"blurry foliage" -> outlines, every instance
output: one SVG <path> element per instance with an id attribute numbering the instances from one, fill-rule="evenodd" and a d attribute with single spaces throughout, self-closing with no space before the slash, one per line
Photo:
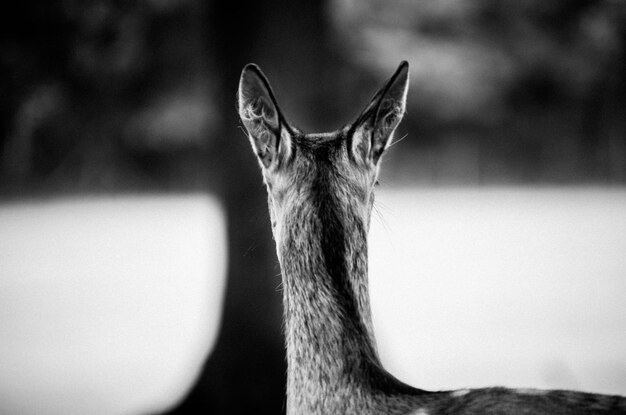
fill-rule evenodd
<path id="1" fill-rule="evenodd" d="M 380 78 L 402 59 L 410 60 L 412 73 L 407 122 L 403 125 L 410 138 L 399 144 L 408 151 L 413 143 L 419 148 L 394 155 L 405 160 L 396 175 L 427 183 L 572 182 L 587 181 L 622 182 L 626 181 L 626 123 L 624 119 L 626 84 L 626 3 L 618 0 L 543 1 L 537 0 L 436 0 L 432 1 L 334 0 L 330 13 L 339 36 L 344 39 L 355 65 L 369 68 Z"/>
<path id="2" fill-rule="evenodd" d="M 343 90 L 329 93 L 329 85 L 309 85 L 287 80 L 288 89 L 280 91 L 281 75 L 288 74 L 289 61 L 276 62 L 277 89 L 289 115 L 296 95 L 315 97 L 324 92 L 327 105 L 315 104 L 330 121 L 336 111 L 356 115 L 357 108 L 402 59 L 411 61 L 412 81 L 407 118 L 400 128 L 399 137 L 408 133 L 389 171 L 395 178 L 421 183 L 570 182 L 626 182 L 626 143 L 625 98 L 626 3 L 620 0 L 521 0 L 397 0 L 332 0 L 327 7 L 327 20 L 336 35 L 335 46 L 344 61 L 332 64 Z M 142 188 L 190 188 L 206 186 L 207 175 L 202 166 L 212 156 L 213 133 L 221 115 L 218 105 L 233 110 L 234 103 L 216 102 L 214 55 L 207 43 L 206 3 L 199 0 L 57 1 L 28 0 L 4 6 L 0 42 L 1 83 L 0 88 L 0 189 L 11 192 L 33 189 L 40 191 Z M 262 48 L 292 47 L 287 24 L 265 24 L 259 37 L 273 40 Z M 301 56 L 314 62 L 317 56 Z"/>
<path id="3" fill-rule="evenodd" d="M 11 5 L 3 14 L 3 31 L 0 43 L 0 56 L 4 81 L 1 87 L 3 124 L 0 146 L 2 177 L 0 184 L 7 190 L 63 191 L 185 187 L 201 181 L 198 155 L 206 150 L 212 125 L 217 115 L 212 101 L 210 71 L 202 33 L 201 1 L 105 1 L 101 0 L 49 2 L 32 0 Z"/>

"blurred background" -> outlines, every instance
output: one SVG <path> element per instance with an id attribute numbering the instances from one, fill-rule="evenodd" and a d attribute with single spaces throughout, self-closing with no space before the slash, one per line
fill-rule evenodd
<path id="1" fill-rule="evenodd" d="M 431 0 L 204 1 L 200 0 L 60 1 L 28 0 L 3 6 L 0 22 L 0 413 L 218 413 L 283 412 L 285 371 L 282 337 L 280 279 L 258 167 L 236 114 L 235 97 L 240 70 L 250 61 L 259 64 L 269 78 L 286 117 L 305 131 L 331 131 L 352 120 L 403 59 L 412 64 L 408 111 L 384 163 L 380 214 L 372 236 L 381 262 L 399 264 L 402 274 L 418 275 L 457 263 L 421 294 L 420 276 L 407 282 L 415 291 L 382 277 L 386 267 L 372 264 L 374 308 L 401 324 L 393 334 L 379 317 L 381 352 L 396 375 L 417 386 L 439 388 L 501 384 L 589 389 L 609 393 L 626 393 L 625 285 L 626 205 L 626 3 L 619 0 Z M 452 357 L 421 371 L 466 373 L 468 377 L 431 382 L 402 372 L 423 363 L 403 364 L 403 351 L 392 351 L 392 344 L 421 344 L 401 337 L 410 323 L 401 316 L 422 315 L 386 300 L 414 291 L 432 311 L 459 282 L 449 276 L 468 273 L 462 287 L 481 299 L 501 280 L 499 299 L 468 323 L 462 338 L 444 330 L 431 335 L 449 337 Z M 557 338 L 542 376 L 506 374 L 529 365 L 503 351 L 525 338 L 525 350 L 548 348 L 542 340 Z M 480 321 L 495 315 L 493 338 L 519 325 L 518 335 L 494 350 L 486 348 Z M 444 329 L 478 303 L 456 303 L 430 329 Z M 463 356 L 474 345 L 483 355 L 480 367 L 463 366 Z M 406 268 L 406 257 L 391 257 L 393 252 L 440 259 Z M 532 327 L 556 313 L 560 317 L 531 337 Z M 500 371 L 489 366 L 489 354 L 513 365 Z M 503 311 L 503 297 L 518 305 L 520 312 Z M 593 354 L 580 373 L 571 361 Z M 385 237 L 407 249 L 385 251 Z M 471 382 L 481 370 L 495 376 Z M 589 345 L 566 354 L 567 344 Z"/>

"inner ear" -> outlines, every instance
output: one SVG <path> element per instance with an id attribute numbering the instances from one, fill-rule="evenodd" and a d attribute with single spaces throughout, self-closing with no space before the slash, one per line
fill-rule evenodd
<path id="1" fill-rule="evenodd" d="M 270 85 L 266 77 L 256 65 L 250 64 L 243 69 L 239 84 L 238 97 L 238 108 L 240 117 L 247 131 L 253 149 L 262 167 L 267 168 L 280 162 L 280 157 L 285 156 L 285 152 L 288 148 L 288 134 L 282 134 L 282 127 L 286 126 Z"/>
<path id="2" fill-rule="evenodd" d="M 277 109 L 277 105 L 273 99 L 269 84 L 258 67 L 248 65 L 243 71 L 240 81 L 238 98 L 240 115 L 245 125 L 248 122 L 262 122 L 266 124 L 268 128 L 276 130 L 279 128 L 279 118 Z"/>
<path id="3" fill-rule="evenodd" d="M 400 122 L 405 112 L 409 78 L 408 73 L 409 65 L 405 60 L 399 66 L 395 73 L 388 81 L 375 95 L 359 116 L 353 126 L 352 143 L 352 151 L 355 158 L 367 162 L 378 163 L 383 153 L 390 144 L 393 133 Z"/>

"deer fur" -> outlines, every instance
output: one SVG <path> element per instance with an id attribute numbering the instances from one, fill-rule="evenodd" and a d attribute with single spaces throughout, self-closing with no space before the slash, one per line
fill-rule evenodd
<path id="1" fill-rule="evenodd" d="M 498 388 L 437 392 L 424 391 L 402 383 L 384 369 L 378 356 L 372 323 L 368 287 L 367 237 L 381 157 L 404 113 L 408 86 L 408 62 L 402 62 L 395 73 L 353 122 L 335 132 L 322 134 L 305 134 L 289 124 L 280 109 L 267 79 L 255 64 L 247 65 L 242 71 L 238 96 L 239 113 L 260 166 L 267 190 L 271 224 L 282 274 L 285 331 L 288 369 L 287 382 L 287 414 L 414 414 L 418 415 L 453 414 L 619 414 L 626 413 L 626 400 L 622 397 L 566 391 L 521 390 Z"/>

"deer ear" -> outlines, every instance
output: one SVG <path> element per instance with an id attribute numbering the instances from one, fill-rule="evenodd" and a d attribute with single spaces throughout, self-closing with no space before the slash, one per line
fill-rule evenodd
<path id="1" fill-rule="evenodd" d="M 352 142 L 352 152 L 356 159 L 377 164 L 381 156 L 390 143 L 393 133 L 404 115 L 409 81 L 409 62 L 403 61 L 394 74 L 383 87 L 374 96 L 371 101 L 361 113 L 357 120 L 353 125 Z"/>
<path id="2" fill-rule="evenodd" d="M 267 168 L 280 162 L 280 157 L 286 155 L 289 147 L 288 134 L 283 132 L 281 127 L 284 122 L 270 85 L 267 79 L 258 66 L 254 64 L 249 64 L 243 69 L 240 80 L 238 94 L 238 111 L 241 119 L 246 129 L 254 151 L 263 167 Z"/>

